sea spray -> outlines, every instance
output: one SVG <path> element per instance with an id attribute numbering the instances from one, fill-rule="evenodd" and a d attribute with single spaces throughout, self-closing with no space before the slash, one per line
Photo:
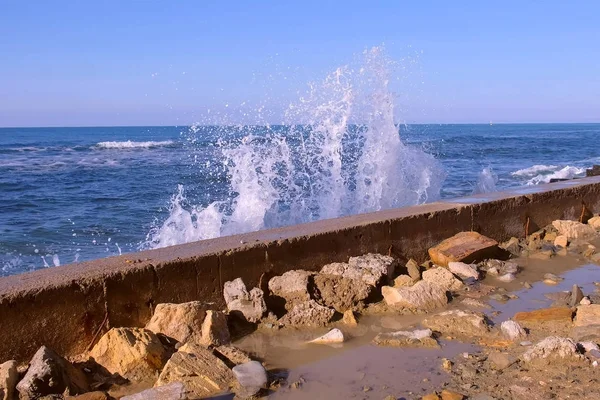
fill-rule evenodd
<path id="1" fill-rule="evenodd" d="M 488 193 L 497 191 L 498 176 L 493 172 L 491 168 L 485 168 L 479 173 L 478 180 L 472 194 Z"/>
<path id="2" fill-rule="evenodd" d="M 406 145 L 401 140 L 394 114 L 396 97 L 390 88 L 393 65 L 379 47 L 364 52 L 362 65 L 339 67 L 321 82 L 309 84 L 308 91 L 288 107 L 284 126 L 227 126 L 216 146 L 222 167 L 211 168 L 211 160 L 198 160 L 193 148 L 198 127 L 192 127 L 187 134 L 190 156 L 210 177 L 225 175 L 230 185 L 227 197 L 204 206 L 189 204 L 184 188 L 180 185 L 170 204 L 168 218 L 151 230 L 143 247 L 154 248 L 262 229 L 422 203 L 437 199 L 445 176 L 443 170 L 435 158 L 418 148 Z"/>

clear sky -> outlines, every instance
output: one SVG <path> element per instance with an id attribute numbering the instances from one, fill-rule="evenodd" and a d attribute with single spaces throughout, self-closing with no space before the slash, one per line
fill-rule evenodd
<path id="1" fill-rule="evenodd" d="M 384 44 L 391 59 L 411 59 L 406 74 L 398 120 L 410 123 L 495 122 L 600 122 L 600 1 L 323 1 L 213 1 L 203 0 L 175 1 L 119 1 L 0 0 L 0 126 L 184 125 L 207 120 L 207 111 L 224 110 L 226 105 L 260 101 L 270 112 L 270 122 L 277 122 L 295 91 L 303 89 L 308 81 L 319 80 L 336 67 L 350 61 L 365 48 Z"/>

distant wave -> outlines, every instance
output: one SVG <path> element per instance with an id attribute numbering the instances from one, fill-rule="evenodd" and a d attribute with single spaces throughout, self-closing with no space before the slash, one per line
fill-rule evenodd
<path id="1" fill-rule="evenodd" d="M 516 171 L 511 173 L 512 176 L 523 176 L 521 177 L 533 176 L 542 172 L 553 172 L 560 168 L 559 166 L 549 165 L 534 165 L 534 166 Z"/>
<path id="2" fill-rule="evenodd" d="M 100 142 L 95 145 L 96 148 L 103 149 L 125 149 L 152 148 L 170 146 L 174 144 L 174 142 L 169 140 L 167 141 L 147 141 L 143 142 L 125 141 L 112 141 Z"/>
<path id="3" fill-rule="evenodd" d="M 534 177 L 527 181 L 527 185 L 535 185 L 543 183 L 549 183 L 553 179 L 571 179 L 575 177 L 579 176 L 585 173 L 586 169 L 571 166 L 567 166 L 559 170 L 549 174 L 540 174 Z"/>

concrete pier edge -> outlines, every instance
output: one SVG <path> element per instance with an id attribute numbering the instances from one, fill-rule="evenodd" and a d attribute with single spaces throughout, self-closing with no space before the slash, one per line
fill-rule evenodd
<path id="1" fill-rule="evenodd" d="M 214 304 L 214 308 L 222 308 L 224 304 L 221 293 L 224 282 L 241 277 L 250 288 L 259 285 L 262 276 L 276 275 L 292 269 L 316 270 L 330 262 L 347 261 L 348 257 L 373 252 L 390 254 L 403 260 L 410 258 L 422 261 L 426 258 L 428 248 L 460 231 L 474 230 L 500 241 L 523 236 L 558 219 L 579 220 L 600 212 L 600 176 L 580 179 L 442 201 L 423 205 L 382 211 L 208 240 L 57 267 L 0 278 L 0 338 L 0 362 L 12 359 L 24 362 L 43 344 L 68 357 L 85 352 L 97 336 L 111 327 L 127 326 L 142 327 L 149 320 L 156 304 L 167 302 L 177 303 L 196 300 Z"/>

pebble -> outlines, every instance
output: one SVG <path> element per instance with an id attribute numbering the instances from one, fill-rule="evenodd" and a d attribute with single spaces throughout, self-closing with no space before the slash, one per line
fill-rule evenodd
<path id="1" fill-rule="evenodd" d="M 523 282 L 523 286 L 527 289 L 531 289 L 533 286 L 528 282 Z"/>
<path id="2" fill-rule="evenodd" d="M 523 346 L 531 346 L 532 344 L 532 342 L 530 341 L 524 341 L 520 342 L 520 345 Z"/>
<path id="3" fill-rule="evenodd" d="M 449 360 L 445 358 L 443 358 L 442 361 L 442 368 L 447 371 L 451 371 L 453 365 L 452 361 Z"/>
<path id="4" fill-rule="evenodd" d="M 499 302 L 506 302 L 511 299 L 506 295 L 504 294 L 494 294 L 490 296 L 490 298 Z"/>

